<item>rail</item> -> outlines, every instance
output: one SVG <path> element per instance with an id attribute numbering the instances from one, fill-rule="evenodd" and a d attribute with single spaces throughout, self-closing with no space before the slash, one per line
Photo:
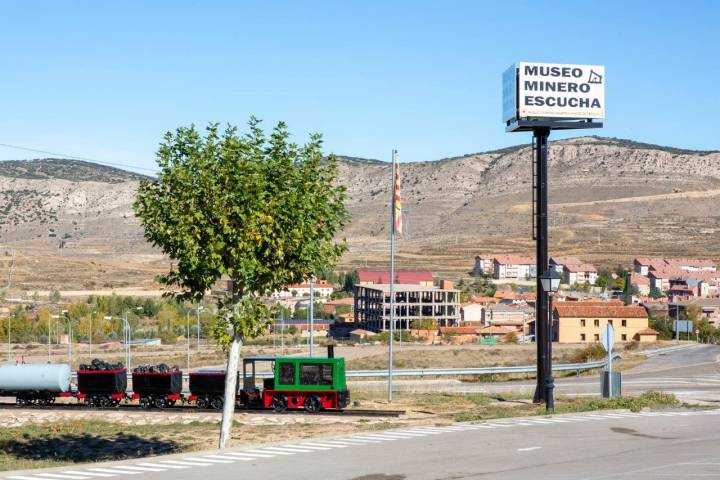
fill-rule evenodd
<path id="1" fill-rule="evenodd" d="M 393 369 L 393 377 L 414 377 L 437 376 L 482 375 L 519 373 L 535 373 L 537 368 L 535 364 L 525 366 L 505 366 L 489 367 L 467 368 L 437 368 L 415 369 Z M 553 371 L 572 371 L 591 370 L 605 367 L 607 364 L 607 358 L 601 360 L 590 362 L 563 364 L 553 364 Z M 355 370 L 346 372 L 346 377 L 351 378 L 375 378 L 388 376 L 387 370 Z M 273 377 L 272 372 L 257 372 L 255 378 L 269 378 Z M 614 360 L 621 358 L 619 352 L 612 355 Z M 183 373 L 184 380 L 188 379 L 187 373 Z M 131 380 L 131 373 L 128 373 L 128 379 Z M 77 374 L 73 371 L 73 380 Z"/>

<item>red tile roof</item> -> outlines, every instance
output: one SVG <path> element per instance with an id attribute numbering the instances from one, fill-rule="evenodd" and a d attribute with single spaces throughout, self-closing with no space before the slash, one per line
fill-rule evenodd
<path id="1" fill-rule="evenodd" d="M 644 307 L 637 306 L 618 306 L 614 305 L 590 306 L 583 306 L 569 305 L 569 302 L 563 302 L 554 305 L 554 309 L 558 314 L 559 317 L 586 318 L 647 318 L 648 314 Z"/>
<path id="2" fill-rule="evenodd" d="M 584 264 L 564 264 L 564 268 L 570 272 L 595 272 L 597 271 L 594 265 L 590 264 Z"/>
<path id="3" fill-rule="evenodd" d="M 419 284 L 425 282 L 433 282 L 433 273 L 430 271 L 398 270 L 395 273 L 397 283 L 408 284 Z M 390 283 L 390 271 L 364 270 L 358 270 L 359 279 L 361 283 L 370 282 L 377 284 L 386 284 Z"/>
<path id="4" fill-rule="evenodd" d="M 501 264 L 529 265 L 533 265 L 536 264 L 536 260 L 534 258 L 517 255 L 499 255 L 494 257 L 494 262 Z"/>

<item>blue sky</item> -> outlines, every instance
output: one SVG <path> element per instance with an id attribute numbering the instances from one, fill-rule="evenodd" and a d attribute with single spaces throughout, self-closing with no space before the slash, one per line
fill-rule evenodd
<path id="1" fill-rule="evenodd" d="M 606 127 L 599 134 L 694 149 L 720 149 L 718 25 L 720 2 L 601 1 L 424 2 L 420 1 L 276 2 L 175 2 L 10 2 L 4 5 L 0 26 L 2 113 L 0 117 L 0 142 L 152 169 L 158 142 L 165 131 L 193 123 L 203 126 L 210 121 L 243 125 L 251 114 L 264 119 L 266 127 L 285 119 L 298 142 L 314 131 L 324 133 L 327 152 L 388 160 L 392 148 L 399 148 L 402 161 L 430 160 L 530 142 L 529 133 L 505 133 L 501 119 L 501 78 L 503 70 L 516 60 L 600 64 L 606 65 Z M 0 159 L 43 156 L 0 146 Z M 551 139 L 561 138 L 575 134 L 554 134 Z"/>

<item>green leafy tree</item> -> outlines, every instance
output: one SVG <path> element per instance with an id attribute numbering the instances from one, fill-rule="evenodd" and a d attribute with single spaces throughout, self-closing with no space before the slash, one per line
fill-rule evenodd
<path id="1" fill-rule="evenodd" d="M 160 170 L 157 179 L 141 182 L 134 205 L 135 211 L 145 229 L 145 237 L 174 261 L 171 270 L 158 278 L 162 284 L 180 289 L 179 299 L 199 301 L 224 274 L 232 280 L 232 292 L 218 300 L 218 312 L 214 332 L 216 341 L 228 351 L 225 397 L 219 444 L 223 449 L 229 437 L 235 403 L 236 373 L 242 342 L 265 334 L 271 321 L 272 313 L 265 295 L 287 285 L 300 283 L 316 272 L 330 268 L 342 254 L 346 244 L 334 240 L 348 219 L 344 205 L 345 189 L 337 184 L 337 164 L 334 156 L 323 157 L 321 151 L 321 135 L 313 134 L 305 145 L 299 146 L 289 141 L 289 133 L 284 123 L 279 123 L 268 138 L 260 127 L 260 121 L 251 117 L 248 134 L 239 135 L 236 128 L 229 126 L 221 132 L 216 124 L 209 124 L 204 136 L 192 126 L 167 133 L 156 155 Z"/>
<path id="2" fill-rule="evenodd" d="M 665 296 L 661 290 L 655 286 L 651 286 L 649 290 L 649 292 L 648 296 L 651 298 L 656 299 L 661 298 Z"/>
<path id="3" fill-rule="evenodd" d="M 354 285 L 355 285 L 360 283 L 359 276 L 357 270 L 352 270 L 354 271 L 346 272 L 344 279 L 343 286 L 343 290 L 346 292 L 354 292 Z"/>

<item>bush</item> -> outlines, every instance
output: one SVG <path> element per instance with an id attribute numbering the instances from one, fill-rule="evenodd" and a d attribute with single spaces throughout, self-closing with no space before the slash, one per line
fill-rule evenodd
<path id="1" fill-rule="evenodd" d="M 512 344 L 517 344 L 518 342 L 518 337 L 516 333 L 515 332 L 511 332 L 506 335 L 505 339 L 505 343 Z"/>
<path id="2" fill-rule="evenodd" d="M 572 361 L 569 363 L 580 363 L 603 359 L 607 357 L 607 353 L 601 343 L 594 343 L 588 345 L 581 350 L 573 354 L 570 359 Z"/>

